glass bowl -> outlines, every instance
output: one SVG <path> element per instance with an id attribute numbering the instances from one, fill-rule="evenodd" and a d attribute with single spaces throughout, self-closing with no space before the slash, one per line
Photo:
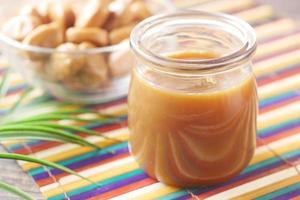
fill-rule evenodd
<path id="1" fill-rule="evenodd" d="M 106 102 L 127 95 L 131 68 L 134 64 L 134 59 L 130 52 L 129 43 L 127 40 L 115 45 L 73 51 L 67 50 L 59 50 L 52 48 L 48 48 L 26 45 L 8 37 L 0 32 L 0 45 L 1 51 L 8 60 L 12 67 L 21 74 L 27 83 L 32 86 L 41 88 L 46 92 L 60 99 L 78 103 L 97 103 Z M 23 6 L 28 4 L 32 4 L 38 1 L 22 0 L 18 1 L 17 5 L 11 1 L 7 0 L 7 3 L 3 3 L 0 9 L 0 25 L 11 17 L 17 15 L 18 10 Z M 172 10 L 172 5 L 169 1 L 153 0 L 145 0 L 148 9 L 154 14 Z M 79 65 L 83 57 L 86 63 L 93 66 L 92 70 L 81 71 L 71 76 L 73 70 L 66 72 L 63 68 L 65 62 L 74 62 L 73 65 Z M 76 3 L 80 4 L 84 0 L 64 0 L 64 2 L 75 4 Z M 103 67 L 107 68 L 107 72 L 108 76 L 103 77 Z M 63 77 L 65 73 L 69 74 L 67 79 Z"/>

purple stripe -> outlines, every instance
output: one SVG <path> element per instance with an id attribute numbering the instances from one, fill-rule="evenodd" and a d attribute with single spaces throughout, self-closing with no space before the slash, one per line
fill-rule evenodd
<path id="1" fill-rule="evenodd" d="M 127 147 L 123 148 L 115 151 L 115 153 L 114 154 L 110 153 L 105 154 L 91 157 L 87 159 L 83 160 L 67 165 L 65 166 L 67 167 L 74 170 L 75 169 L 96 163 L 102 161 L 106 159 L 112 158 L 115 156 L 129 152 Z M 49 176 L 48 172 L 43 172 L 33 176 L 33 178 L 37 181 L 43 179 L 50 177 Z M 63 173 L 61 170 L 55 169 L 51 169 L 53 170 L 50 170 L 53 175 L 57 175 Z"/>
<path id="2" fill-rule="evenodd" d="M 275 77 L 280 76 L 280 75 L 285 73 L 289 71 L 291 71 L 295 69 L 300 68 L 300 63 L 295 63 L 297 64 L 290 65 L 282 69 L 275 72 L 269 73 L 269 74 L 257 77 L 256 78 L 256 79 L 258 82 L 271 77 Z"/>
<path id="3" fill-rule="evenodd" d="M 270 38 L 266 38 L 264 41 L 260 42 L 259 43 L 259 44 L 263 44 L 274 41 L 275 40 L 284 39 L 282 38 L 288 37 L 294 35 L 298 33 L 300 33 L 300 29 L 295 29 L 297 30 L 294 30 L 288 33 L 286 33 L 282 35 L 277 36 Z"/>
<path id="4" fill-rule="evenodd" d="M 126 100 L 127 99 L 127 95 L 126 97 L 122 96 L 124 97 L 121 97 L 117 99 L 111 100 L 113 101 L 106 102 L 99 104 L 91 105 L 87 105 L 86 108 L 95 109 L 97 109 L 103 107 L 111 105 L 109 104 L 114 104 L 120 101 L 121 102 Z"/>
<path id="5" fill-rule="evenodd" d="M 265 108 L 269 106 L 271 106 L 275 104 L 290 100 L 291 99 L 296 98 L 300 96 L 300 90 L 295 90 L 295 91 L 284 93 L 277 96 L 272 96 L 270 101 L 268 101 L 268 99 L 261 100 L 259 103 L 260 105 L 259 104 L 259 109 Z M 275 100 L 272 100 L 273 99 Z"/>
<path id="6" fill-rule="evenodd" d="M 237 8 L 230 11 L 225 12 L 228 14 L 237 14 L 237 13 L 242 11 L 246 11 L 250 9 L 252 9 L 259 6 L 257 5 L 259 4 L 250 4 L 252 5 L 247 5 L 247 7 L 243 8 Z M 201 4 L 200 7 L 201 9 Z"/>
<path id="7" fill-rule="evenodd" d="M 295 190 L 285 194 L 278 197 L 273 198 L 273 200 L 285 200 L 292 199 L 294 197 L 298 197 L 296 196 L 300 195 L 300 190 L 299 188 Z"/>
<path id="8" fill-rule="evenodd" d="M 141 174 L 143 175 L 134 176 L 114 183 L 112 183 L 100 189 L 94 189 L 71 197 L 72 200 L 77 200 L 84 199 L 98 195 L 108 191 L 110 191 L 123 186 L 149 177 L 145 174 Z M 285 164 L 282 160 L 280 160 L 276 162 L 266 166 L 260 168 L 250 173 L 239 175 L 238 177 L 234 178 L 229 181 L 225 183 L 212 186 L 205 187 L 200 189 L 197 193 L 198 194 L 214 189 L 225 186 L 254 175 L 254 174 L 258 174 L 278 166 Z M 300 156 L 300 155 L 297 155 L 290 159 L 291 160 L 297 160 Z"/>
<path id="9" fill-rule="evenodd" d="M 84 126 L 83 127 L 94 130 L 94 129 L 103 128 L 110 126 L 111 126 L 122 123 L 122 122 L 127 120 L 127 116 L 123 116 L 119 117 L 120 121 L 116 122 L 102 122 L 101 124 L 93 125 L 92 123 L 92 126 L 88 125 Z M 44 141 L 38 141 L 36 142 L 28 143 L 30 147 L 40 146 L 41 145 L 49 143 L 53 143 L 54 142 Z M 26 148 L 22 145 L 18 146 L 16 146 L 12 149 L 11 149 L 12 151 L 21 150 L 26 150 Z M 114 130 L 116 129 L 111 129 Z"/>
<path id="10" fill-rule="evenodd" d="M 8 68 L 9 67 L 4 67 L 2 68 L 1 66 L 0 71 L 0 75 L 2 75 Z"/>
<path id="11" fill-rule="evenodd" d="M 211 186 L 204 187 L 199 189 L 198 191 L 194 192 L 194 194 L 198 194 L 198 195 L 211 190 L 226 186 L 234 183 L 243 179 L 245 179 L 254 175 L 256 175 L 283 165 L 285 164 L 285 162 L 281 160 L 279 160 L 275 162 L 266 166 L 259 168 L 256 170 L 252 171 L 249 173 L 242 174 L 224 183 Z M 108 185 L 109 189 L 103 189 L 100 192 L 99 189 L 94 189 L 71 197 L 72 200 L 77 200 L 84 199 L 101 194 L 105 192 L 113 190 L 124 185 L 130 184 L 137 181 L 144 179 L 149 177 L 143 173 L 144 177 L 140 177 L 140 179 L 138 179 L 131 177 L 127 179 L 113 183 Z M 289 158 L 289 161 L 295 161 L 299 159 L 300 158 L 300 154 Z M 186 195 L 176 199 L 185 199 L 189 197 L 189 195 Z M 107 186 L 103 187 L 107 188 Z M 119 183 L 122 182 L 122 184 Z"/>
<path id="12" fill-rule="evenodd" d="M 26 89 L 27 87 L 28 89 L 28 85 L 26 84 L 18 84 L 18 85 L 11 87 L 10 88 L 8 91 L 7 96 L 13 94 L 18 93 Z"/>
<path id="13" fill-rule="evenodd" d="M 296 128 L 300 127 L 300 119 L 298 122 L 296 121 L 281 127 L 268 131 L 266 131 L 261 134 L 260 135 L 259 133 L 260 137 L 264 138 L 268 138 L 269 137 L 277 134 L 281 132 Z"/>
<path id="14" fill-rule="evenodd" d="M 250 25 L 254 27 L 262 25 L 266 23 L 268 23 L 277 19 L 277 17 L 276 16 L 273 16 L 271 17 L 257 22 L 256 21 L 249 24 L 252 24 Z M 264 41 L 263 39 L 262 41 Z"/>
<path id="15" fill-rule="evenodd" d="M 259 174 L 283 165 L 287 163 L 283 162 L 285 161 L 279 160 L 275 162 L 263 167 L 257 169 L 249 173 L 241 174 L 238 176 L 230 180 L 225 183 L 209 186 L 206 188 L 201 188 L 198 190 L 193 192 L 193 194 L 198 195 L 205 193 L 205 192 L 220 188 L 226 186 L 227 186 L 243 179 L 245 179 L 254 175 L 258 175 Z M 291 162 L 296 161 L 300 158 L 300 154 L 289 158 L 288 160 Z M 175 199 L 186 199 L 190 197 L 190 195 L 188 194 Z"/>
<path id="16" fill-rule="evenodd" d="M 254 65 L 258 62 L 265 60 L 270 59 L 274 57 L 280 56 L 291 52 L 294 51 L 299 50 L 300 45 L 297 46 L 292 48 L 290 48 L 276 52 L 274 52 L 272 53 L 259 58 L 254 59 L 253 61 Z"/>
<path id="17" fill-rule="evenodd" d="M 139 181 L 146 178 L 150 178 L 145 174 L 143 173 L 123 180 L 117 181 L 117 182 L 106 185 L 104 187 L 92 189 L 92 190 L 75 195 L 69 198 L 72 200 L 81 200 L 96 196 L 115 189 L 131 184 L 131 183 Z"/>

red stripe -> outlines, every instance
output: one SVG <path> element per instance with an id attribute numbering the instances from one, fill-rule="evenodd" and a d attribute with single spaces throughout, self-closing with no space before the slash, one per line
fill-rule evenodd
<path id="1" fill-rule="evenodd" d="M 268 75 L 269 76 L 261 80 L 258 80 L 257 83 L 259 87 L 270 83 L 276 81 L 281 80 L 290 76 L 295 75 L 299 73 L 300 73 L 300 66 L 298 67 L 296 67 L 291 69 L 287 71 L 285 71 L 281 73 L 276 73 L 278 74 L 274 73 L 275 74 L 271 73 Z"/>
<path id="2" fill-rule="evenodd" d="M 259 114 L 262 114 L 268 112 L 272 110 L 274 110 L 283 106 L 285 106 L 292 103 L 296 102 L 300 100 L 300 96 L 295 96 L 297 97 L 293 97 L 287 100 L 285 100 L 281 102 L 276 103 L 261 109 L 259 109 Z"/>
<path id="3" fill-rule="evenodd" d="M 205 198 L 224 191 L 235 187 L 262 177 L 265 176 L 269 175 L 276 172 L 287 168 L 291 166 L 285 163 L 277 167 L 256 175 L 241 180 L 230 185 L 227 185 L 217 189 L 209 191 L 198 196 L 201 198 Z M 147 186 L 157 182 L 153 179 L 149 178 L 144 178 L 146 179 L 141 180 L 120 188 L 106 192 L 106 193 L 90 198 L 89 200 L 104 199 L 109 199 L 122 194 L 135 190 L 139 188 Z"/>
<path id="4" fill-rule="evenodd" d="M 98 195 L 88 199 L 89 200 L 104 200 L 112 198 L 129 192 L 152 184 L 157 182 L 156 180 L 149 178 L 147 178 L 140 181 L 135 182 L 131 184 L 118 188 L 114 190 L 109 191 L 100 195 Z"/>
<path id="5" fill-rule="evenodd" d="M 205 192 L 199 195 L 198 197 L 202 199 L 206 198 L 230 189 L 252 181 L 263 177 L 284 169 L 291 167 L 291 166 L 285 163 L 284 164 L 277 167 L 264 172 L 260 174 L 256 174 L 241 180 L 229 185 L 225 185 L 225 186 L 214 189 L 207 192 Z"/>
<path id="6" fill-rule="evenodd" d="M 258 4 L 254 2 L 251 2 L 254 4 L 248 5 L 245 7 L 239 8 L 235 8 L 226 12 L 226 13 L 231 14 L 237 14 L 243 11 L 246 11 L 250 9 L 255 9 L 253 8 L 259 7 L 259 4 Z"/>
<path id="7" fill-rule="evenodd" d="M 124 98 L 114 101 L 102 104 L 96 105 L 91 108 L 94 110 L 98 110 L 107 108 L 113 106 L 120 104 L 127 103 L 127 98 L 124 97 Z"/>
<path id="8" fill-rule="evenodd" d="M 130 154 L 128 153 L 123 153 L 125 154 L 120 154 L 116 156 L 103 160 L 100 161 L 89 165 L 86 165 L 82 167 L 74 169 L 73 170 L 77 172 L 81 172 L 81 171 L 89 169 L 95 167 L 100 166 L 104 164 L 106 164 L 110 162 L 130 156 Z M 37 180 L 34 181 L 41 187 L 55 182 L 52 177 L 48 177 L 43 179 Z M 58 180 L 70 174 L 66 173 L 63 172 L 63 173 L 57 175 L 53 175 L 57 181 Z"/>
<path id="9" fill-rule="evenodd" d="M 259 114 L 262 114 L 268 112 L 272 110 L 274 110 L 283 106 L 285 106 L 292 103 L 296 102 L 300 100 L 300 98 L 298 95 L 297 97 L 293 97 L 287 100 L 277 103 L 271 105 L 261 109 L 259 109 Z"/>
<path id="10" fill-rule="evenodd" d="M 273 51 L 270 53 L 259 57 L 255 57 L 254 56 L 253 63 L 257 63 L 262 61 L 265 60 L 278 56 L 285 54 L 290 52 L 299 50 L 300 46 L 300 43 L 299 45 L 290 47 L 289 48 Z"/>
<path id="11" fill-rule="evenodd" d="M 259 45 L 263 44 L 263 45 L 274 42 L 274 41 L 278 41 L 283 40 L 290 37 L 294 36 L 300 33 L 300 29 L 296 29 L 296 30 L 282 35 L 268 39 L 264 40 L 260 42 L 259 41 Z M 279 19 L 279 20 L 274 21 L 275 23 L 273 24 L 280 23 L 278 22 L 283 21 L 283 19 Z"/>
<path id="12" fill-rule="evenodd" d="M 291 200 L 300 200 L 300 195 L 297 196 L 290 199 Z"/>
<path id="13" fill-rule="evenodd" d="M 295 34 L 300 33 L 300 31 L 299 27 L 295 30 L 293 30 L 287 33 L 284 33 L 280 35 L 274 37 L 270 36 L 270 38 L 266 38 L 262 41 L 258 41 L 258 47 L 261 44 L 265 44 L 271 42 L 275 40 L 278 40 L 289 37 L 293 35 L 297 35 Z M 272 21 L 274 22 L 263 24 L 266 25 L 274 23 L 273 24 L 273 25 L 276 24 L 281 23 L 279 22 L 284 21 L 287 19 L 281 19 L 277 20 Z"/>
<path id="14" fill-rule="evenodd" d="M 283 131 L 279 133 L 266 138 L 263 138 L 264 143 L 268 144 L 269 143 L 274 142 L 287 137 L 298 134 L 300 133 L 300 127 L 294 127 L 294 128 L 284 131 Z M 257 146 L 261 146 L 264 145 L 264 144 L 260 142 Z"/>
<path id="15" fill-rule="evenodd" d="M 63 143 L 55 142 L 46 141 L 33 145 L 30 146 L 31 150 L 33 153 L 51 148 L 57 146 L 61 145 Z M 92 130 L 99 132 L 99 134 L 100 136 L 102 131 L 103 132 L 111 131 L 126 127 L 127 125 L 127 121 L 124 121 L 124 122 L 116 124 L 108 125 L 101 127 L 99 127 Z M 30 152 L 24 147 L 13 151 L 16 153 L 25 154 L 29 154 L 32 152 Z M 78 135 L 84 138 L 85 138 L 90 135 L 80 133 L 76 135 Z"/>

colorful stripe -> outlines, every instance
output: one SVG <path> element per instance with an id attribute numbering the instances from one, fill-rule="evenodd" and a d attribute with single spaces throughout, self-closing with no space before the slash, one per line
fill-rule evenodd
<path id="1" fill-rule="evenodd" d="M 234 3 L 230 0 L 201 0 L 185 1 L 173 0 L 178 7 L 188 7 L 192 5 L 196 9 L 231 13 L 247 21 L 254 26 L 258 40 L 258 49 L 254 59 L 254 71 L 257 77 L 259 99 L 258 136 L 257 142 L 258 146 L 254 157 L 249 165 L 240 175 L 225 183 L 207 187 L 192 188 L 188 190 L 167 186 L 148 177 L 138 166 L 129 153 L 127 145 L 128 134 L 127 123 L 127 114 L 126 97 L 104 104 L 87 106 L 92 109 L 103 110 L 118 115 L 118 121 L 102 121 L 92 124 L 81 124 L 85 127 L 106 135 L 125 141 L 118 144 L 104 140 L 99 137 L 76 133 L 94 143 L 104 147 L 100 152 L 92 149 L 71 144 L 63 144 L 56 142 L 32 141 L 26 143 L 30 150 L 24 147 L 24 143 L 5 143 L 12 152 L 27 154 L 57 162 L 76 171 L 100 184 L 102 187 L 90 184 L 76 177 L 52 168 L 47 168 L 31 163 L 18 162 L 30 176 L 32 176 L 42 192 L 48 199 L 55 200 L 65 199 L 66 195 L 70 200 L 97 199 L 157 199 L 161 200 L 182 199 L 191 199 L 191 193 L 202 199 L 298 199 L 300 194 L 300 178 L 295 166 L 300 169 L 300 45 L 300 29 L 293 20 L 285 18 L 277 18 L 274 14 L 273 9 L 267 5 L 259 5 L 250 0 L 242 0 Z M 20 93 L 26 86 L 19 76 L 13 74 L 11 80 L 12 86 L 9 90 L 8 97 L 0 101 L 0 114 L 4 114 L 18 97 Z M 49 103 L 50 108 L 54 100 L 44 96 L 38 101 Z M 41 91 L 36 91 L 33 95 L 28 98 L 26 103 L 30 103 L 33 98 L 40 95 Z M 6 68 L 4 64 L 0 66 L 0 77 Z M 63 107 L 67 105 L 59 105 Z"/>

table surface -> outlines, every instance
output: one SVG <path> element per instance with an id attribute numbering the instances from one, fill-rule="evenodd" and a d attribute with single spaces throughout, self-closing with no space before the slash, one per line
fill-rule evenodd
<path id="1" fill-rule="evenodd" d="M 5 181 L 16 186 L 32 195 L 35 199 L 40 200 L 44 199 L 39 191 L 38 187 L 35 184 L 31 177 L 30 177 L 22 171 L 21 167 L 19 167 L 15 161 L 7 160 L 0 160 L 0 179 Z M 299 24 L 300 20 L 300 14 L 299 10 L 300 6 L 300 0 L 291 0 L 287 1 L 277 0 L 255 0 L 260 3 L 264 3 L 272 5 L 277 13 L 281 16 L 291 17 L 295 19 Z M 15 200 L 19 198 L 17 198 L 5 192 L 0 191 L 0 200 Z M 5 151 L 5 149 L 0 146 L 0 151 Z M 13 3 L 15 1 L 9 1 L 9 3 Z"/>

